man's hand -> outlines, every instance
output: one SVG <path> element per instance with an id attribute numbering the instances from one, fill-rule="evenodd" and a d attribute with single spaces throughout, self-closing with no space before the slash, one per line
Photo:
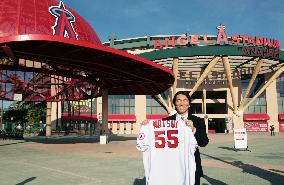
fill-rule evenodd
<path id="1" fill-rule="evenodd" d="M 149 120 L 146 120 L 142 121 L 141 125 L 145 125 L 149 124 Z"/>
<path id="2" fill-rule="evenodd" d="M 190 127 L 192 128 L 193 134 L 195 134 L 196 130 L 196 129 L 193 124 L 192 120 L 185 120 L 185 124 Z"/>

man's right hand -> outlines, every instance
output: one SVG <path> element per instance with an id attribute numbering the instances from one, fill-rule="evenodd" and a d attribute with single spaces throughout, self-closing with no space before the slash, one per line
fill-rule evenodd
<path id="1" fill-rule="evenodd" d="M 146 120 L 142 121 L 141 125 L 147 125 L 149 122 L 149 120 Z"/>

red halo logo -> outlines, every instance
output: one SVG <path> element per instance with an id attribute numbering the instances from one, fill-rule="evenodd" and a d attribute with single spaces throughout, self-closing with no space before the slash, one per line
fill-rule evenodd
<path id="1" fill-rule="evenodd" d="M 56 35 L 71 38 L 78 40 L 78 35 L 75 30 L 73 26 L 74 21 L 75 23 L 75 18 L 73 14 L 65 8 L 65 7 L 62 1 L 59 2 L 61 3 L 57 6 L 51 6 L 49 9 L 49 11 L 56 19 L 54 26 L 52 26 L 53 31 L 53 35 Z"/>

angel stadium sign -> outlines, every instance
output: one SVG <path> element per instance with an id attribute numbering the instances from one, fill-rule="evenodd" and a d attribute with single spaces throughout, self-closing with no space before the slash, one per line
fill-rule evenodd
<path id="1" fill-rule="evenodd" d="M 249 56 L 254 56 L 266 58 L 280 59 L 280 40 L 264 37 L 247 35 L 243 34 L 234 34 L 228 37 L 225 31 L 225 26 L 221 25 L 217 27 L 218 31 L 217 36 L 201 35 L 182 35 L 177 37 L 175 36 L 167 37 L 162 40 L 155 40 L 153 47 L 153 49 L 161 49 L 173 47 L 178 47 L 191 45 L 191 46 L 214 45 L 232 45 L 237 46 L 237 49 L 243 52 L 244 55 Z"/>

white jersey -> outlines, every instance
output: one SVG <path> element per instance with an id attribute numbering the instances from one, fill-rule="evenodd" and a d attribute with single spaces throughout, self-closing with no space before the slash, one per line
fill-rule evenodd
<path id="1" fill-rule="evenodd" d="M 171 120 L 152 120 L 147 124 L 141 126 L 140 132 L 137 139 L 137 149 L 143 152 L 143 161 L 145 172 L 146 181 L 146 185 L 194 185 L 195 181 L 195 173 L 196 167 L 194 153 L 197 146 L 197 142 L 192 132 L 191 128 L 185 125 L 183 121 Z"/>

